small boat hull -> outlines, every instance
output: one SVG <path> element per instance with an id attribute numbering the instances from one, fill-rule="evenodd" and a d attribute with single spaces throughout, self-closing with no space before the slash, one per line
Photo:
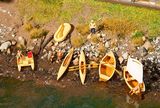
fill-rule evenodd
<path id="1" fill-rule="evenodd" d="M 29 56 L 24 56 L 20 58 L 17 58 L 17 61 L 18 71 L 22 71 L 21 70 L 22 67 L 31 66 L 31 67 L 33 71 L 35 67 L 33 53 L 31 52 L 29 52 L 27 53 L 31 55 Z"/>
<path id="2" fill-rule="evenodd" d="M 62 24 L 61 24 L 57 31 L 56 31 L 54 35 L 54 39 L 56 42 L 60 42 L 64 40 L 70 31 L 71 29 L 71 25 L 68 23 L 64 23 Z"/>
<path id="3" fill-rule="evenodd" d="M 131 75 L 127 70 L 126 66 L 125 65 L 123 72 L 123 76 L 126 83 L 130 90 L 134 89 L 137 85 L 138 87 L 139 82 L 131 76 Z M 144 82 L 143 82 L 140 88 L 140 91 L 143 92 L 145 91 L 145 86 Z M 127 76 L 130 76 L 131 78 L 131 80 L 126 80 L 128 79 Z M 134 93 L 138 95 L 139 93 L 138 92 Z"/>
<path id="4" fill-rule="evenodd" d="M 99 81 L 108 81 L 113 75 L 115 71 L 116 66 L 116 62 L 115 57 L 112 51 L 111 51 L 105 55 L 100 62 L 99 69 L 99 78 L 100 76 Z"/>
<path id="5" fill-rule="evenodd" d="M 68 53 L 65 57 L 62 63 L 58 72 L 57 80 L 59 80 L 63 74 L 64 74 L 68 67 L 71 61 L 73 55 L 74 49 L 72 49 L 74 48 L 70 49 Z"/>
<path id="6" fill-rule="evenodd" d="M 81 51 L 79 62 L 79 71 L 81 82 L 84 86 L 84 84 L 86 76 L 86 64 L 85 55 L 83 51 Z"/>

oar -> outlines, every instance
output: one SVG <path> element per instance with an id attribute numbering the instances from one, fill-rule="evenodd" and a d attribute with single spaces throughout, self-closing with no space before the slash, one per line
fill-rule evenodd
<path id="1" fill-rule="evenodd" d="M 77 66 L 73 66 L 69 67 L 69 69 L 76 68 L 80 67 L 79 66 L 78 64 Z M 88 64 L 84 65 L 81 66 L 87 66 Z"/>
<path id="2" fill-rule="evenodd" d="M 93 66 L 98 66 L 98 64 L 87 64 L 85 65 L 80 65 L 83 66 L 87 66 L 85 67 L 90 66 L 92 65 Z M 79 65 L 75 66 L 72 66 L 68 68 L 70 69 L 79 68 Z"/>
<path id="3" fill-rule="evenodd" d="M 122 73 L 115 68 L 115 72 L 117 72 L 120 76 L 121 77 L 122 77 Z"/>
<path id="4" fill-rule="evenodd" d="M 114 67 L 115 68 L 115 72 L 116 72 L 121 76 L 122 76 L 121 72 L 116 69 L 113 65 L 103 62 L 100 63 L 110 67 Z"/>
<path id="5" fill-rule="evenodd" d="M 75 71 L 80 69 L 78 68 L 74 69 L 68 69 L 69 73 L 71 71 Z"/>
<path id="6" fill-rule="evenodd" d="M 115 68 L 115 72 L 117 72 L 121 77 L 122 75 L 122 73 L 116 69 L 113 65 L 108 64 L 104 62 L 100 63 L 103 64 L 107 65 L 105 66 L 114 67 Z M 84 65 L 81 66 L 90 66 L 92 67 L 85 67 L 90 69 L 93 68 L 97 68 L 97 66 L 100 64 L 88 64 Z M 67 71 L 74 71 L 79 70 L 79 66 L 80 65 L 76 66 L 69 67 L 69 70 Z M 84 69 L 83 67 L 82 69 Z M 92 65 L 93 66 L 91 66 L 91 65 Z M 94 66 L 95 66 L 95 67 L 94 67 Z"/>
<path id="7" fill-rule="evenodd" d="M 68 72 L 69 71 L 72 71 L 79 70 L 79 67 L 75 68 L 69 68 Z M 93 66 L 89 67 L 85 67 L 87 69 L 96 68 L 98 67 L 96 66 Z M 80 69 L 84 69 L 84 66 L 83 68 Z"/>
<path id="8" fill-rule="evenodd" d="M 67 70 L 69 71 L 74 71 L 79 70 L 79 68 L 76 68 L 72 69 Z M 85 68 L 80 68 L 83 69 Z M 86 68 L 87 68 L 87 67 L 86 66 Z"/>

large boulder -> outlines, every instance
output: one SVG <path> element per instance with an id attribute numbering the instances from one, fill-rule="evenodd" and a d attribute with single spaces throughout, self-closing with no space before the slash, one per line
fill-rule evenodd
<path id="1" fill-rule="evenodd" d="M 15 45 L 19 48 L 24 48 L 25 50 L 26 46 L 26 42 L 25 38 L 20 36 L 20 37 L 17 38 L 17 45 Z"/>
<path id="2" fill-rule="evenodd" d="M 7 49 L 13 44 L 9 41 L 7 41 L 3 43 L 0 45 L 0 51 L 2 52 L 7 51 Z"/>
<path id="3" fill-rule="evenodd" d="M 78 57 L 74 59 L 73 62 L 74 65 L 78 65 L 79 64 L 79 60 Z"/>
<path id="4" fill-rule="evenodd" d="M 150 41 L 146 41 L 143 46 L 146 50 L 150 50 L 153 49 L 153 46 Z"/>

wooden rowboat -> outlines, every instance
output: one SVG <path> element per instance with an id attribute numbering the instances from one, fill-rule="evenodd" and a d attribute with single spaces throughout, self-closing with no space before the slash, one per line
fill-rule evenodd
<path id="1" fill-rule="evenodd" d="M 79 71 L 80 77 L 82 84 L 84 84 L 86 75 L 86 68 L 87 70 L 86 65 L 85 55 L 82 49 L 81 52 L 79 62 Z"/>
<path id="2" fill-rule="evenodd" d="M 99 81 L 108 81 L 113 75 L 115 71 L 116 66 L 116 62 L 115 57 L 112 51 L 111 51 L 105 55 L 100 62 L 99 67 L 99 78 L 100 76 Z"/>
<path id="3" fill-rule="evenodd" d="M 65 57 L 62 63 L 58 72 L 57 80 L 59 80 L 59 79 L 64 73 L 67 69 L 71 61 L 73 55 L 74 49 L 75 48 L 71 48 L 68 53 Z"/>
<path id="4" fill-rule="evenodd" d="M 131 90 L 130 93 L 133 94 L 135 93 L 137 95 L 140 93 L 145 91 L 145 85 L 143 81 L 143 66 L 138 60 L 134 59 L 133 59 L 129 57 L 127 62 L 127 66 L 124 67 L 124 71 L 122 72 L 125 74 L 123 74 L 125 81 L 127 85 L 130 89 Z"/>
<path id="5" fill-rule="evenodd" d="M 63 23 L 63 25 L 62 23 L 56 32 L 55 32 L 54 36 L 54 40 L 58 42 L 60 42 L 64 40 L 70 31 L 71 29 L 71 25 L 68 23 Z"/>

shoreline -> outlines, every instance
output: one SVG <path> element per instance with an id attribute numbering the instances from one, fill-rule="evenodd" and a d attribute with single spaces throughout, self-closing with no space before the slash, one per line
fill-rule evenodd
<path id="1" fill-rule="evenodd" d="M 60 66 L 61 62 L 59 64 L 55 62 L 57 58 L 55 56 L 52 64 L 48 59 L 51 52 L 55 54 L 59 49 L 63 49 L 65 54 L 71 46 L 71 36 L 67 37 L 68 38 L 58 44 L 53 41 L 53 37 L 50 37 L 57 28 L 58 24 L 54 20 L 47 25 L 47 24 L 43 27 L 50 31 L 47 36 L 39 39 L 30 39 L 29 32 L 26 32 L 23 27 L 25 22 L 18 15 L 19 13 L 16 7 L 15 8 L 16 3 L 11 4 L 3 3 L 2 8 L 4 12 L 0 13 L 6 20 L 0 22 L 4 25 L 0 27 L 5 30 L 4 35 L 2 35 L 2 39 L 3 39 L 0 43 L 1 44 L 7 41 L 12 41 L 12 40 L 16 43 L 32 50 L 34 54 L 38 54 L 39 50 L 40 48 L 42 51 L 41 55 L 35 56 L 35 64 L 36 66 L 35 71 L 31 71 L 31 67 L 24 67 L 20 73 L 18 70 L 16 60 L 16 50 L 17 50 L 15 45 L 11 46 L 9 54 L 4 53 L 0 53 L 0 77 L 4 77 L 13 78 L 17 79 L 21 81 L 34 81 L 35 84 L 39 86 L 53 86 L 62 91 L 71 91 L 70 94 L 74 93 L 76 96 L 76 91 L 80 90 L 84 92 L 89 88 L 96 88 L 97 92 L 106 90 L 112 93 L 114 92 L 118 94 L 120 89 L 121 94 L 127 94 L 129 91 L 129 89 L 122 78 L 115 72 L 114 76 L 107 82 L 99 82 L 98 69 L 91 70 L 87 72 L 87 76 L 86 80 L 85 85 L 82 85 L 80 80 L 78 71 L 70 72 L 66 72 L 63 76 L 58 82 L 56 79 L 58 70 Z M 160 39 L 157 35 L 156 39 L 151 41 L 147 39 L 143 41 L 143 45 L 138 46 L 132 46 L 130 37 L 126 38 L 112 38 L 112 35 L 103 30 L 95 34 L 93 41 L 98 41 L 97 43 L 92 42 L 88 38 L 87 42 L 80 47 L 75 49 L 75 55 L 73 60 L 77 59 L 80 48 L 86 49 L 85 50 L 87 61 L 95 61 L 98 63 L 106 52 L 110 50 L 115 51 L 118 60 L 121 57 L 121 61 L 117 60 L 117 69 L 121 68 L 122 66 L 126 65 L 126 59 L 129 54 L 135 58 L 139 59 L 143 63 L 144 67 L 144 81 L 146 85 L 146 91 L 144 94 L 145 99 L 149 98 L 150 99 L 155 97 L 158 101 L 160 98 L 160 77 L 159 73 L 160 65 L 159 66 L 160 60 L 160 49 L 159 45 Z M 80 36 L 76 34 L 76 30 L 72 31 L 72 35 L 78 36 L 81 38 L 85 38 L 80 35 Z M 19 37 L 23 38 L 24 43 L 18 42 Z M 69 22 L 76 26 L 77 20 Z M 47 45 L 47 42 L 50 38 L 51 40 Z M 26 40 L 27 44 L 24 44 Z M 7 14 L 9 13 L 14 13 L 13 14 Z M 77 94 L 80 95 L 80 93 Z"/>
<path id="2" fill-rule="evenodd" d="M 31 67 L 24 67 L 20 73 L 16 65 L 16 57 L 13 59 L 14 56 L 10 56 L 6 61 L 4 61 L 7 56 L 5 55 L 0 54 L 0 64 L 1 62 L 0 69 L 0 76 L 3 77 L 14 78 L 21 81 L 34 81 L 35 84 L 39 86 L 52 86 L 56 87 L 60 89 L 68 89 L 77 87 L 80 88 L 85 88 L 90 87 L 96 85 L 103 85 L 101 89 L 105 89 L 106 87 L 106 85 L 108 90 L 111 87 L 107 86 L 108 85 L 109 85 L 114 88 L 116 88 L 118 84 L 119 89 L 122 86 L 124 90 L 123 92 L 129 91 L 129 89 L 126 84 L 123 78 L 119 77 L 119 76 L 116 72 L 114 75 L 109 81 L 105 82 L 99 82 L 98 79 L 99 79 L 98 74 L 98 69 L 91 70 L 87 72 L 87 76 L 86 80 L 85 85 L 82 85 L 79 77 L 79 73 L 78 71 L 70 72 L 66 72 L 59 81 L 56 80 L 57 74 L 60 64 L 54 63 L 50 63 L 46 61 L 42 60 L 38 60 L 39 63 L 37 67 L 36 65 L 36 69 L 35 71 L 31 71 Z M 146 82 L 146 91 L 143 95 L 150 94 L 160 95 L 159 90 L 160 89 L 149 88 L 151 83 L 151 81 L 148 85 Z M 146 79 L 145 76 L 144 79 Z M 9 61 L 11 62 L 8 62 Z"/>

